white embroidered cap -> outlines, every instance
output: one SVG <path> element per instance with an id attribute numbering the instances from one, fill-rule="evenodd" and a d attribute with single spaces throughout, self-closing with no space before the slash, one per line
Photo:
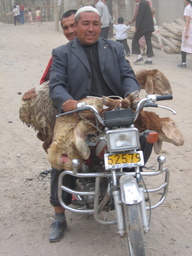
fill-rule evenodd
<path id="1" fill-rule="evenodd" d="M 76 12 L 75 17 L 82 12 L 94 12 L 98 14 L 100 17 L 100 14 L 97 9 L 91 6 L 85 6 L 83 7 L 82 7 Z"/>

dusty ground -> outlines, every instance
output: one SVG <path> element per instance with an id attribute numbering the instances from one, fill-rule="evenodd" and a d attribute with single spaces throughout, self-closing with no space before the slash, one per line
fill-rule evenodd
<path id="1" fill-rule="evenodd" d="M 16 26 L 0 24 L 0 120 L 1 128 L 0 133 L 1 149 L 0 153 L 1 163 L 0 168 L 1 172 L 0 187 L 1 202 L 0 219 L 0 255 L 15 256 L 37 256 L 58 255 L 83 256 L 87 255 L 102 256 L 118 256 L 127 255 L 126 238 L 120 238 L 116 234 L 116 226 L 103 226 L 95 222 L 91 217 L 67 212 L 68 228 L 64 239 L 58 243 L 50 244 L 47 238 L 49 228 L 53 215 L 53 210 L 49 203 L 49 177 L 39 179 L 39 173 L 50 168 L 40 142 L 36 138 L 35 133 L 31 128 L 27 128 L 19 119 L 18 113 L 22 95 L 25 91 L 38 84 L 41 76 L 51 55 L 51 49 L 66 42 L 61 32 L 54 32 L 54 23 L 45 23 L 40 27 L 33 25 Z M 180 55 L 169 55 L 155 49 L 154 66 L 148 66 L 141 64 L 133 67 L 135 71 L 141 68 L 159 68 L 168 78 L 173 88 L 174 100 L 164 103 L 177 111 L 176 116 L 166 110 L 160 111 L 162 117 L 169 116 L 176 121 L 184 136 L 185 140 L 184 146 L 178 147 L 167 143 L 163 144 L 163 153 L 167 158 L 167 166 L 171 172 L 170 187 L 167 199 L 164 205 L 153 211 L 151 224 L 149 233 L 145 237 L 148 256 L 192 256 L 192 202 L 191 198 L 192 192 L 191 152 L 192 148 L 192 126 L 191 115 L 192 107 L 191 103 L 192 91 L 192 56 L 188 55 L 188 69 L 181 69 L 176 66 L 180 61 Z M 155 154 L 149 162 L 149 164 L 155 165 Z M 130 56 L 131 63 L 135 60 L 135 56 Z"/>

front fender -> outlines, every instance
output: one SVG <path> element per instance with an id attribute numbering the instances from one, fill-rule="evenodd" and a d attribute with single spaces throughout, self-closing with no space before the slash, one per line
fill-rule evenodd
<path id="1" fill-rule="evenodd" d="M 132 205 L 135 204 L 140 203 L 142 200 L 142 196 L 141 196 L 139 188 L 136 181 L 134 177 L 129 175 L 123 175 L 122 177 L 121 175 L 120 181 L 121 199 L 124 204 Z"/>

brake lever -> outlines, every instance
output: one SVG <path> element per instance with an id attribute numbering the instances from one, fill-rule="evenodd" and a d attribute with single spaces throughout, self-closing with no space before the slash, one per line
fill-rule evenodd
<path id="1" fill-rule="evenodd" d="M 168 107 L 162 105 L 151 103 L 147 103 L 143 105 L 143 108 L 148 107 L 153 107 L 162 108 L 170 111 L 175 115 L 177 112 L 174 110 Z"/>
<path id="2" fill-rule="evenodd" d="M 90 110 L 90 108 L 88 107 L 83 107 L 85 108 L 81 108 L 66 112 L 58 114 L 57 116 L 56 114 L 56 118 L 70 114 L 77 113 L 77 112 Z"/>
<path id="3" fill-rule="evenodd" d="M 177 112 L 174 110 L 168 107 L 162 105 L 158 105 L 159 108 L 162 108 L 170 111 L 175 115 Z"/>

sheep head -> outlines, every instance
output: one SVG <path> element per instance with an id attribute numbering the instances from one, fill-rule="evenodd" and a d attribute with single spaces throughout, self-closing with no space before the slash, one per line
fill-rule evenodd
<path id="1" fill-rule="evenodd" d="M 153 130 L 157 132 L 158 134 L 158 141 L 154 143 L 154 150 L 156 154 L 159 154 L 161 150 L 163 141 L 166 142 L 174 144 L 176 146 L 181 146 L 185 143 L 184 142 L 183 136 L 181 132 L 178 128 L 175 122 L 171 119 L 169 117 L 161 118 L 155 113 L 150 111 L 141 111 L 135 123 L 135 125 L 139 130 L 141 132 L 148 129 L 149 130 Z"/>
<path id="2" fill-rule="evenodd" d="M 148 94 L 154 94 L 165 95 L 172 94 L 172 91 L 171 86 L 168 79 L 167 78 L 162 72 L 157 69 L 152 69 L 154 70 L 140 70 L 136 73 L 136 77 L 140 85 L 140 88 L 145 90 L 147 93 Z"/>
<path id="3" fill-rule="evenodd" d="M 158 133 L 158 140 L 154 145 L 154 150 L 156 154 L 159 154 L 161 150 L 162 146 L 162 141 L 163 141 L 174 144 L 176 146 L 181 146 L 185 143 L 184 142 L 183 136 L 181 132 L 178 128 L 176 124 L 173 120 L 168 117 L 164 118 L 160 118 L 161 126 L 162 127 L 161 129 Z"/>

